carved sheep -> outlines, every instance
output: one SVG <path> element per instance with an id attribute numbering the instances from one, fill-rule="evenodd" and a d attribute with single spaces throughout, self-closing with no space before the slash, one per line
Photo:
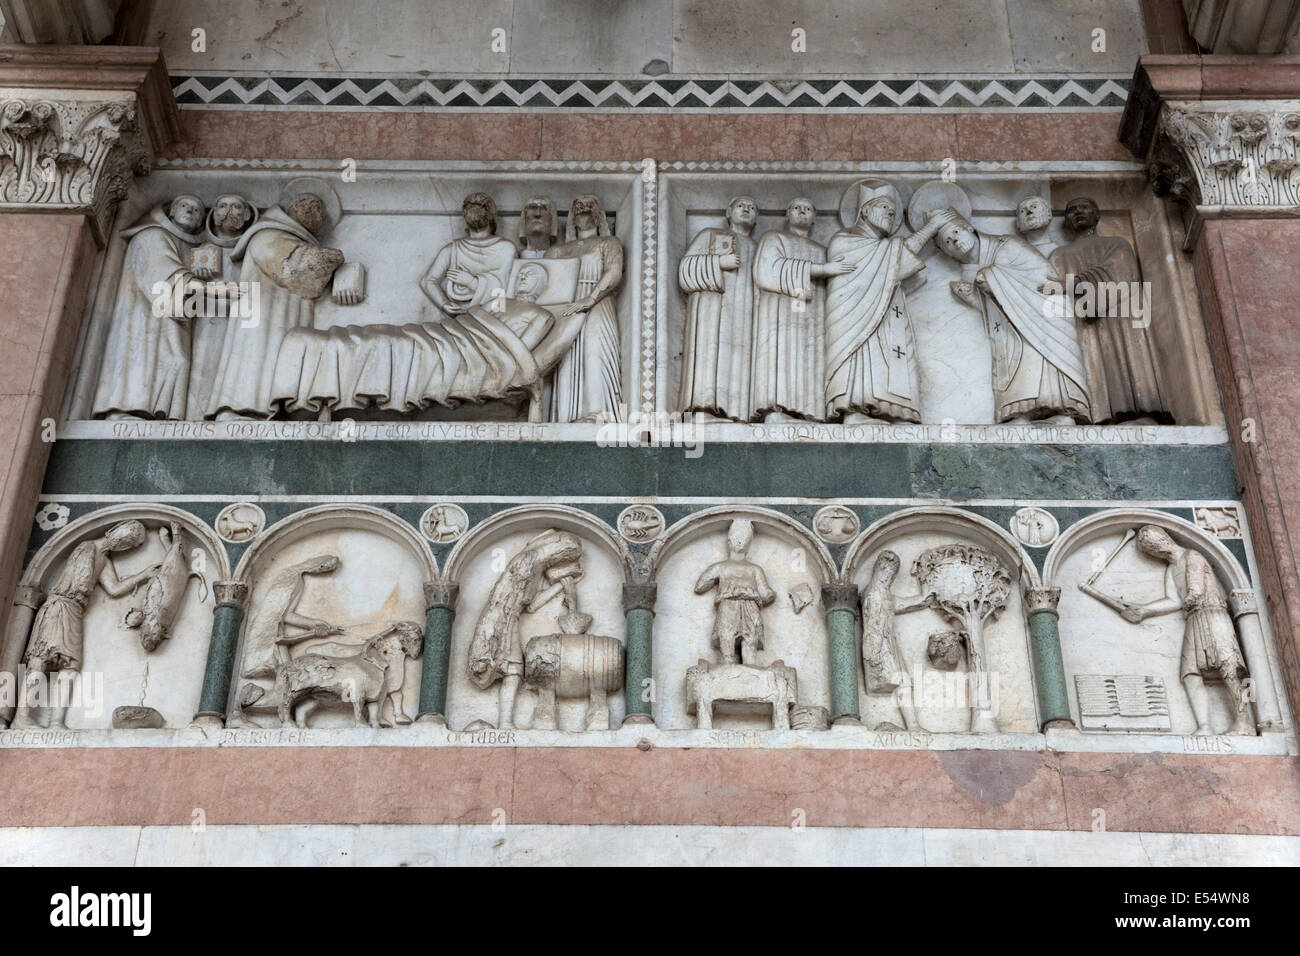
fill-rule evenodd
<path id="1" fill-rule="evenodd" d="M 363 706 L 367 709 L 369 726 L 377 728 L 385 702 L 392 698 L 395 718 L 402 716 L 401 690 L 405 674 L 405 660 L 419 657 L 422 651 L 423 634 L 419 625 L 412 622 L 397 622 L 365 643 L 357 653 L 343 654 L 307 653 L 279 665 L 276 672 L 275 689 L 279 717 L 282 725 L 289 725 L 294 718 L 297 705 L 304 700 L 333 700 L 352 703 L 355 723 L 363 725 Z M 307 713 L 299 710 L 296 717 L 297 726 L 305 728 Z"/>
<path id="2" fill-rule="evenodd" d="M 697 713 L 697 726 L 702 729 L 712 729 L 713 704 L 718 701 L 752 704 L 769 704 L 773 709 L 773 730 L 790 730 L 790 709 L 797 703 L 797 671 L 776 660 L 765 669 L 741 664 L 711 664 L 702 658 L 696 665 L 688 668 L 685 681 L 686 685 L 687 713 Z"/>

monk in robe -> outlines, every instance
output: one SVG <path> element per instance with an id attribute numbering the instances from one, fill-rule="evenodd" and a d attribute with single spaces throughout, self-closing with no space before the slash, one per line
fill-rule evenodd
<path id="1" fill-rule="evenodd" d="M 1076 297 L 1092 292 L 1093 308 L 1083 308 L 1083 299 L 1076 302 L 1083 344 L 1092 374 L 1089 379 L 1095 419 L 1100 422 L 1120 422 L 1142 419 L 1163 423 L 1172 423 L 1148 327 L 1138 321 L 1136 316 L 1106 314 L 1110 298 L 1103 291 L 1103 284 L 1122 284 L 1129 294 L 1141 289 L 1141 272 L 1132 244 L 1122 237 L 1097 235 L 1100 211 L 1094 200 L 1083 196 L 1066 203 L 1065 221 L 1075 237 L 1051 253 L 1052 264 L 1066 281 L 1073 275 Z"/>
<path id="2" fill-rule="evenodd" d="M 130 418 L 184 419 L 191 361 L 191 318 L 178 308 L 195 281 L 190 269 L 190 250 L 200 242 L 205 207 L 196 195 L 180 195 L 167 204 L 158 203 L 142 221 L 120 233 L 128 242 L 92 410 L 93 418 Z"/>
<path id="3" fill-rule="evenodd" d="M 990 338 L 996 421 L 1018 423 L 1041 421 L 1051 424 L 1089 423 L 1091 419 L 1083 355 L 1073 314 L 1066 303 L 1053 300 L 1051 289 L 1060 289 L 1060 279 L 1050 262 L 1021 236 L 981 236 L 967 220 L 950 208 L 927 213 L 940 223 L 936 238 L 938 247 L 957 262 L 976 266 L 974 282 L 956 282 L 951 285 L 956 296 L 982 313 Z"/>
<path id="4" fill-rule="evenodd" d="M 748 421 L 750 417 L 750 365 L 753 346 L 754 296 L 753 267 L 756 245 L 752 235 L 757 215 L 757 203 L 750 197 L 736 197 L 728 203 L 725 228 L 705 228 L 692 241 L 680 263 L 678 275 L 680 288 L 687 293 L 687 303 L 679 409 L 684 413 L 695 413 L 697 418 Z"/>
<path id="5" fill-rule="evenodd" d="M 237 291 L 229 291 L 217 301 L 224 307 L 219 311 L 196 317 L 194 321 L 192 357 L 190 372 L 186 418 L 197 420 L 203 417 L 220 359 L 229 321 L 239 321 Z M 206 219 L 202 242 L 220 249 L 220 268 L 211 272 L 195 270 L 199 279 L 212 280 L 219 288 L 223 283 L 228 291 L 238 282 L 241 265 L 230 257 L 243 232 L 257 219 L 257 210 L 247 199 L 237 194 L 224 194 L 217 197 Z"/>
<path id="6" fill-rule="evenodd" d="M 920 422 L 920 387 L 914 335 L 902 282 L 925 268 L 918 254 L 939 226 L 928 222 L 920 231 L 905 239 L 891 235 L 899 225 L 900 207 L 898 193 L 891 184 L 881 181 L 860 184 L 857 219 L 852 227 L 833 235 L 826 254 L 833 260 L 842 259 L 852 270 L 828 279 L 826 298 L 827 373 L 825 387 L 825 418 L 857 424 L 874 420 Z"/>
<path id="7" fill-rule="evenodd" d="M 421 288 L 445 316 L 463 315 L 471 307 L 504 297 L 512 263 L 516 256 L 516 248 L 510 240 L 496 234 L 497 209 L 493 200 L 484 193 L 473 193 L 463 200 L 462 211 L 467 236 L 453 240 L 442 247 L 421 282 Z"/>
<path id="8" fill-rule="evenodd" d="M 822 412 L 825 357 L 825 289 L 821 279 L 850 272 L 853 266 L 843 260 L 827 263 L 825 247 L 810 237 L 816 211 L 810 200 L 797 197 L 787 208 L 787 229 L 770 231 L 761 237 L 755 255 L 753 273 L 758 295 L 755 311 L 755 329 L 751 392 L 751 416 L 770 423 L 803 419 L 819 420 Z"/>
<path id="9" fill-rule="evenodd" d="M 303 192 L 285 209 L 272 205 L 241 237 L 231 252 L 231 258 L 242 263 L 239 279 L 253 290 L 252 319 L 233 318 L 229 321 L 212 391 L 206 406 L 205 418 L 223 420 L 245 417 L 268 418 L 273 413 L 272 384 L 280 346 L 289 330 L 313 327 L 315 300 L 323 294 L 344 258 L 342 251 L 321 246 L 316 236 L 326 225 L 326 207 L 321 197 Z"/>

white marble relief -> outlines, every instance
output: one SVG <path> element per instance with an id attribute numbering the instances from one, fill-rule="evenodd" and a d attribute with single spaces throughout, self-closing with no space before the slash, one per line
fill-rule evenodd
<path id="1" fill-rule="evenodd" d="M 261 507 L 252 501 L 235 502 L 225 507 L 218 513 L 214 526 L 219 536 L 224 540 L 234 543 L 245 543 L 252 540 L 266 527 L 266 516 Z"/>
<path id="2" fill-rule="evenodd" d="M 815 513 L 813 520 L 813 528 L 819 538 L 828 544 L 839 544 L 851 540 L 860 530 L 860 521 L 856 513 L 850 509 L 839 505 L 829 505 L 821 508 Z"/>
<path id="3" fill-rule="evenodd" d="M 1117 179 L 1053 169 L 962 172 L 959 183 L 937 181 L 905 167 L 869 179 L 809 170 L 782 190 L 778 163 L 717 165 L 676 163 L 661 178 L 661 229 L 667 232 L 661 284 L 660 388 L 679 411 L 736 420 L 744 415 L 719 415 L 691 397 L 702 368 L 718 374 L 736 350 L 701 346 L 697 326 L 702 293 L 670 280 L 673 271 L 713 262 L 697 246 L 705 237 L 731 232 L 724 189 L 759 206 L 752 236 L 769 247 L 793 227 L 779 215 L 799 192 L 814 210 L 800 255 L 767 257 L 807 287 L 807 315 L 755 313 L 753 369 L 779 383 L 780 359 L 763 354 L 762 339 L 787 328 L 792 352 L 808 358 L 808 367 L 789 365 L 805 378 L 817 378 L 820 360 L 826 406 L 818 412 L 777 408 L 776 417 L 806 421 L 962 423 L 1031 422 L 1041 429 L 1093 422 L 1180 423 L 1218 421 L 1217 398 L 1202 383 L 1171 395 L 1150 384 L 1185 379 L 1212 381 L 1204 336 L 1178 317 L 1195 315 L 1196 305 L 1160 208 Z M 1135 288 L 1135 304 L 1153 300 L 1161 307 L 1126 319 L 1090 311 L 1082 292 L 1098 283 Z M 909 231 L 888 211 L 912 208 Z M 718 294 L 717 308 L 729 316 L 741 309 Z M 1116 396 L 1094 402 L 1092 393 L 1107 383 Z M 1063 293 L 1069 273 L 1077 279 L 1069 302 Z M 750 421 L 766 420 L 770 412 L 750 407 Z M 1136 356 L 1146 363 L 1127 372 L 1126 360 Z M 948 247 L 930 238 L 941 227 Z M 816 316 L 824 311 L 821 341 Z M 1120 258 L 1138 271 L 1117 266 Z M 756 379 L 750 388 L 769 389 Z"/>
<path id="4" fill-rule="evenodd" d="M 864 530 L 844 557 L 844 575 L 858 587 L 861 602 L 863 680 L 859 687 L 863 721 L 870 729 L 982 734 L 1033 732 L 1036 728 L 1036 708 L 1022 589 L 1037 585 L 1037 573 L 1018 542 L 1007 531 L 988 521 L 955 509 L 924 507 L 899 510 Z"/>
<path id="5" fill-rule="evenodd" d="M 828 672 L 825 621 L 815 597 L 834 577 L 834 567 L 823 545 L 802 525 L 788 517 L 761 509 L 720 507 L 699 512 L 671 527 L 650 553 L 650 572 L 658 587 L 653 672 L 657 693 L 651 709 L 660 728 L 711 728 L 743 731 L 788 728 L 796 716 L 804 726 L 816 726 L 817 714 L 796 708 L 829 706 Z"/>
<path id="6" fill-rule="evenodd" d="M 423 585 L 438 578 L 427 546 L 414 530 L 383 510 L 359 505 L 326 505 L 299 511 L 266 530 L 243 554 L 235 578 L 250 585 L 234 671 L 227 727 L 273 727 L 285 722 L 321 728 L 344 727 L 358 722 L 387 727 L 411 723 L 418 700 L 424 609 Z"/>
<path id="7" fill-rule="evenodd" d="M 637 504 L 624 509 L 619 515 L 616 523 L 620 535 L 630 543 L 640 543 L 653 541 L 663 533 L 666 523 L 663 514 L 652 505 Z"/>
<path id="8" fill-rule="evenodd" d="M 1280 724 L 1279 699 L 1273 665 L 1264 645 L 1258 604 L 1239 564 L 1215 537 L 1168 513 L 1118 510 L 1083 520 L 1064 534 L 1054 547 L 1045 572 L 1061 588 L 1060 625 L 1063 658 L 1067 675 L 1140 674 L 1161 680 L 1166 688 L 1169 727 L 1175 734 L 1255 736 L 1257 729 L 1275 729 Z M 1078 709 L 1077 688 L 1071 685 L 1072 706 Z"/>
<path id="9" fill-rule="evenodd" d="M 449 554 L 443 573 L 460 584 L 453 638 L 448 695 L 448 725 L 457 730 L 605 730 L 618 727 L 624 714 L 621 586 L 631 562 L 624 542 L 611 528 L 574 508 L 522 506 L 499 513 L 475 526 Z"/>
<path id="10" fill-rule="evenodd" d="M 98 699 L 94 710 L 73 706 L 64 726 L 43 706 L 16 714 L 14 734 L 186 727 L 197 707 L 212 620 L 213 584 L 232 580 L 250 585 L 233 675 L 227 725 L 232 733 L 401 727 L 417 716 L 427 584 L 458 583 L 447 702 L 449 733 L 511 735 L 541 745 L 574 733 L 619 734 L 624 710 L 624 584 L 655 584 L 651 709 L 659 732 L 740 734 L 823 729 L 831 693 L 823 585 L 853 583 L 860 601 L 857 677 L 862 724 L 882 742 L 984 737 L 992 748 L 1038 729 L 1025 593 L 1044 587 L 1061 590 L 1058 623 L 1075 735 L 1126 734 L 1139 746 L 1160 733 L 1188 741 L 1239 738 L 1238 752 L 1264 752 L 1285 728 L 1285 705 L 1262 610 L 1247 574 L 1216 534 L 1167 512 L 1111 508 L 1074 522 L 1051 543 L 1040 574 L 1024 549 L 1039 546 L 969 511 L 930 506 L 897 509 L 854 535 L 837 563 L 817 534 L 788 514 L 733 503 L 693 512 L 632 550 L 625 535 L 576 507 L 526 504 L 496 512 L 451 540 L 441 573 L 428 544 L 434 539 L 379 508 L 330 504 L 296 512 L 253 537 L 232 575 L 216 533 L 185 513 L 164 505 L 117 505 L 96 511 L 56 533 L 29 568 L 11 616 L 5 668 L 14 649 L 39 673 L 64 671 Z"/>
<path id="11" fill-rule="evenodd" d="M 1059 524 L 1053 514 L 1046 509 L 1035 507 L 1027 507 L 1017 510 L 1010 520 L 1009 525 L 1012 532 L 1021 543 L 1033 547 L 1042 547 L 1050 545 L 1059 535 Z"/>
<path id="12" fill-rule="evenodd" d="M 65 526 L 36 554 L 20 581 L 20 591 L 30 596 L 25 614 L 11 613 L 3 665 L 12 675 L 26 669 L 11 724 L 16 728 L 104 729 L 114 725 L 114 708 L 139 707 L 151 709 L 167 727 L 186 726 L 197 708 L 212 621 L 211 585 L 229 571 L 223 548 L 211 530 L 189 514 L 169 506 L 116 505 L 95 512 Z"/>
<path id="13" fill-rule="evenodd" d="M 631 359 L 639 347 L 640 285 L 622 281 L 629 253 L 640 275 L 641 215 L 637 178 L 630 174 L 546 175 L 523 180 L 494 171 L 447 209 L 460 178 L 391 173 L 334 186 L 287 163 L 285 172 L 212 171 L 139 182 L 118 218 L 129 225 L 113 237 L 83 345 L 82 371 L 70 397 L 70 414 L 77 418 L 208 421 L 383 414 L 456 419 L 590 421 L 625 418 L 625 377 L 640 380 Z M 167 303 L 169 322 L 158 322 L 156 302 Z M 394 254 L 396 249 L 426 250 L 416 255 Z M 568 202 L 557 216 L 555 198 Z"/>
<path id="14" fill-rule="evenodd" d="M 1242 537 L 1240 514 L 1235 506 L 1205 507 L 1196 508 L 1194 512 L 1196 526 L 1221 538 L 1238 538 Z"/>
<path id="15" fill-rule="evenodd" d="M 1079 728 L 1084 731 L 1164 732 L 1171 729 L 1167 691 L 1163 679 L 1149 675 L 1135 675 L 1121 674 L 1112 675 L 1076 674 L 1074 680 L 1079 707 Z"/>
<path id="16" fill-rule="evenodd" d="M 420 518 L 420 532 L 433 543 L 444 544 L 456 541 L 465 533 L 469 526 L 468 515 L 462 507 L 453 503 L 444 502 L 430 506 Z"/>
<path id="17" fill-rule="evenodd" d="M 707 164 L 640 182 L 630 163 L 613 172 L 582 164 L 380 164 L 367 176 L 329 186 L 309 162 L 253 171 L 211 163 L 168 169 L 134 185 L 123 206 L 93 298 L 66 416 L 152 426 L 163 420 L 370 417 L 589 424 L 643 410 L 688 413 L 725 422 L 992 423 L 999 420 L 1218 423 L 1217 403 L 1204 385 L 1154 398 L 1150 384 L 1208 376 L 1208 353 L 1179 262 L 1167 258 L 1168 226 L 1111 171 L 1019 166 L 974 172 L 944 186 L 942 199 L 969 190 L 969 202 L 954 207 L 976 239 L 954 259 L 930 241 L 929 232 L 964 233 L 957 221 L 903 223 L 902 211 L 931 186 L 918 170 L 902 163 L 867 178 L 836 166 L 772 176 L 782 165 L 720 173 Z M 1083 317 L 1078 356 L 1061 321 L 1031 315 L 1039 295 L 1027 278 L 1063 272 L 1147 283 L 1161 308 L 1147 329 Z M 177 315 L 160 324 L 146 308 L 158 282 L 223 303 L 228 315 Z M 252 269 L 262 245 L 300 249 L 296 279 Z M 313 321 L 289 320 L 277 303 L 287 289 Z M 1055 388 L 1029 390 L 1038 365 L 1059 371 Z M 304 212 L 319 237 L 288 211 L 306 192 L 315 211 Z M 1140 369 L 1121 383 L 1124 356 L 1144 356 Z M 234 368 L 226 356 L 234 347 L 249 359 Z M 780 214 L 801 191 L 794 219 Z M 986 294 L 975 282 L 977 272 L 994 282 Z M 642 197 L 658 195 L 658 209 L 643 208 Z M 384 363 L 395 352 L 421 361 Z M 982 249 L 989 261 L 961 262 Z"/>

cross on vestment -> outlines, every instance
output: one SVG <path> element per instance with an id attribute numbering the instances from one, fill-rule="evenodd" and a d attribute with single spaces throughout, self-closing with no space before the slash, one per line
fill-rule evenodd
<path id="1" fill-rule="evenodd" d="M 902 358 L 906 355 L 905 351 L 900 348 L 899 346 L 895 345 L 892 350 L 896 357 Z"/>

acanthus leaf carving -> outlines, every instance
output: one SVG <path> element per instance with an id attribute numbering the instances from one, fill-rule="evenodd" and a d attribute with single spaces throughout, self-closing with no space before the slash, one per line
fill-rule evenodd
<path id="1" fill-rule="evenodd" d="M 0 90 L 0 205 L 44 207 L 84 212 L 92 217 L 100 235 L 106 235 L 118 201 L 123 198 L 132 176 L 148 173 L 153 158 L 149 144 L 137 121 L 136 104 L 133 96 L 114 99 L 64 99 L 34 98 L 19 90 Z"/>
<path id="2" fill-rule="evenodd" d="M 1165 104 L 1159 119 L 1157 145 L 1148 169 L 1160 192 L 1168 192 L 1176 199 L 1202 206 L 1253 207 L 1300 207 L 1300 183 L 1295 174 L 1300 167 L 1297 138 L 1300 134 L 1300 105 L 1293 102 L 1199 103 Z"/>

